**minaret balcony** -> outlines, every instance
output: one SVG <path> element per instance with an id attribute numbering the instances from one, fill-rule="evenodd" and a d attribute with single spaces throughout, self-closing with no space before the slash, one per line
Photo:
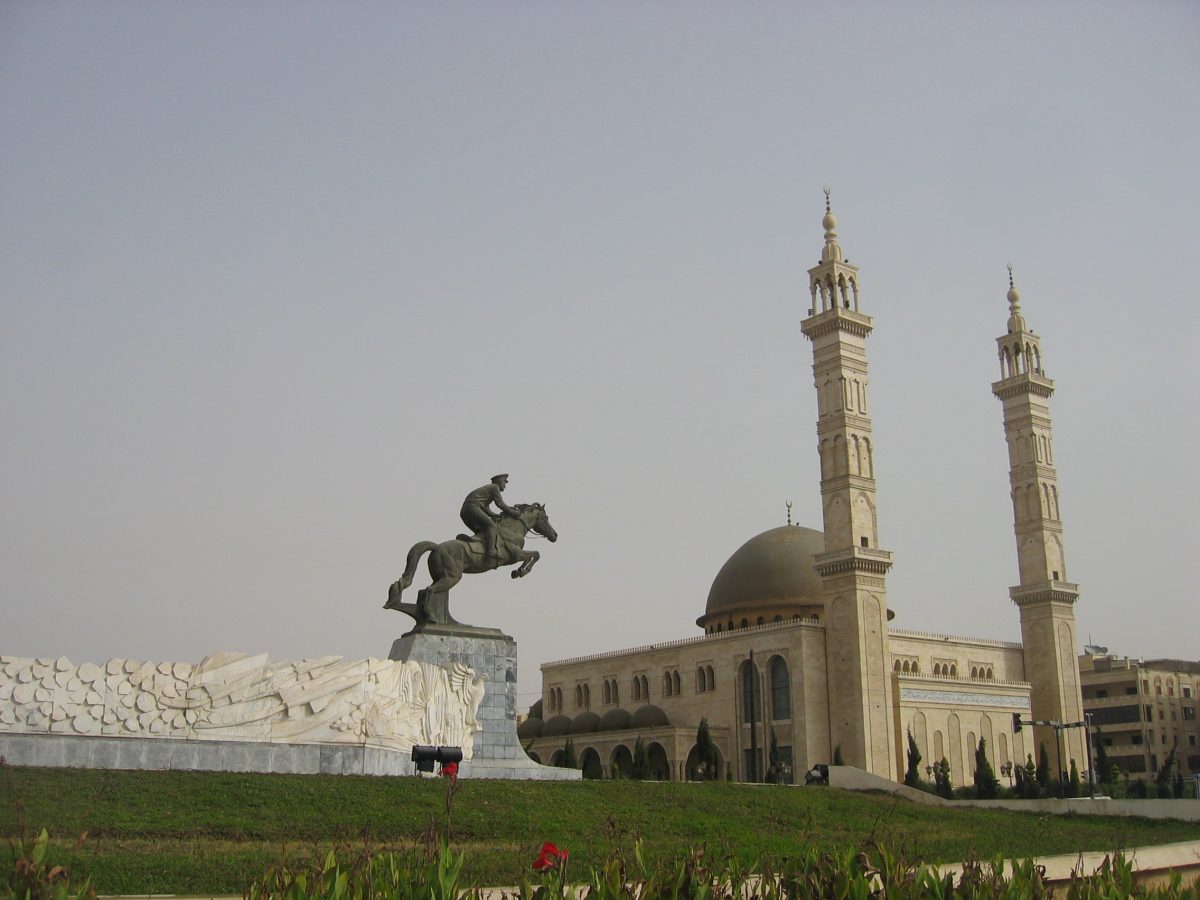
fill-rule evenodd
<path id="1" fill-rule="evenodd" d="M 1054 393 L 1054 380 L 1043 375 L 1026 372 L 992 383 L 992 393 L 1001 400 L 1029 393 L 1048 398 Z"/>
<path id="2" fill-rule="evenodd" d="M 1073 604 L 1077 601 L 1079 594 L 1079 584 L 1055 580 L 1049 580 L 1044 582 L 1028 585 L 1011 586 L 1009 590 L 1011 600 L 1019 607 L 1032 603 L 1053 602 Z"/>
<path id="3" fill-rule="evenodd" d="M 851 309 L 839 306 L 835 306 L 829 309 L 815 314 L 801 323 L 802 332 L 811 339 L 833 331 L 844 331 L 864 337 L 870 334 L 873 329 L 873 321 L 870 316 Z"/>
<path id="4" fill-rule="evenodd" d="M 824 576 L 850 571 L 877 574 L 886 574 L 893 564 L 893 552 L 874 548 L 854 546 L 818 554 L 814 558 L 814 567 L 819 575 Z"/>

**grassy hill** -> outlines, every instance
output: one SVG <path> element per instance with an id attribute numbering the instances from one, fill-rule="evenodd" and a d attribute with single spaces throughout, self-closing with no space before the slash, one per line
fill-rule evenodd
<path id="1" fill-rule="evenodd" d="M 478 884 L 515 884 L 546 840 L 572 851 L 572 867 L 599 864 L 615 845 L 628 850 L 640 835 L 650 859 L 670 857 L 697 846 L 730 851 L 749 863 L 765 853 L 784 856 L 805 844 L 840 848 L 873 840 L 925 861 L 954 861 L 972 856 L 1025 856 L 1097 850 L 1200 839 L 1200 824 L 1127 818 L 1057 817 L 995 811 L 925 808 L 884 795 L 852 793 L 823 788 L 788 788 L 763 785 L 612 782 L 535 783 L 462 781 L 452 803 L 451 844 L 468 849 L 465 875 Z M 332 845 L 410 846 L 446 829 L 446 781 L 426 779 L 171 772 L 144 772 L 6 767 L 0 769 L 0 831 L 6 838 L 47 827 L 55 841 L 52 856 L 78 874 L 91 874 L 100 893 L 239 893 L 273 861 L 322 853 Z"/>

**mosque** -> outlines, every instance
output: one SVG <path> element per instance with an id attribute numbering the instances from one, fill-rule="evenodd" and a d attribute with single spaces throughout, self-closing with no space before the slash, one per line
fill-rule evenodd
<path id="1" fill-rule="evenodd" d="M 971 782 L 979 739 L 996 770 L 1011 760 L 1021 763 L 1044 743 L 1055 761 L 1057 734 L 1048 726 L 1014 728 L 1014 712 L 1023 720 L 1077 722 L 1083 719 L 1074 614 L 1079 591 L 1066 572 L 1049 406 L 1055 383 L 1046 375 L 1040 340 L 1022 317 L 1019 293 L 1010 281 L 1008 326 L 997 340 L 1000 376 L 991 389 L 1003 406 L 1020 582 L 1009 590 L 1021 623 L 1022 643 L 891 629 L 885 582 L 894 557 L 879 541 L 866 342 L 874 321 L 860 306 L 860 271 L 845 259 L 827 199 L 821 261 L 809 271 L 811 307 L 800 328 L 812 344 L 824 530 L 785 525 L 750 538 L 715 575 L 696 637 L 543 664 L 541 697 L 517 731 L 528 753 L 540 762 L 560 763 L 569 739 L 586 778 L 629 775 L 637 740 L 647 748 L 650 776 L 664 781 L 693 778 L 701 764 L 696 747 L 698 725 L 705 718 L 718 751 L 717 777 L 761 782 L 772 762 L 785 781 L 833 758 L 892 780 L 904 777 L 907 733 L 911 732 L 926 764 L 947 758 L 955 786 Z M 1062 767 L 1089 768 L 1082 729 L 1062 730 Z"/>

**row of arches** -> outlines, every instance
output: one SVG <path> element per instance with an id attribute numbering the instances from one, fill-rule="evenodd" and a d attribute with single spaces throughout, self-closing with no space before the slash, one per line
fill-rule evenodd
<path id="1" fill-rule="evenodd" d="M 1019 339 L 1010 345 L 1004 345 L 1001 349 L 999 354 L 1002 380 L 1028 373 L 1044 375 L 1039 347 L 1035 344 L 1030 342 L 1024 342 Z"/>
<path id="2" fill-rule="evenodd" d="M 856 277 L 851 274 L 848 278 L 845 273 L 839 273 L 836 281 L 828 274 L 824 279 L 814 278 L 810 286 L 813 314 L 827 311 L 836 306 L 847 309 L 859 310 L 859 290 Z"/>
<path id="3" fill-rule="evenodd" d="M 1060 521 L 1059 499 L 1056 485 L 1044 483 L 1031 483 L 1024 487 L 1019 485 L 1013 488 L 1012 495 L 1015 521 L 1022 522 L 1043 518 L 1053 521 Z"/>
<path id="4" fill-rule="evenodd" d="M 649 689 L 648 680 L 645 675 L 635 675 L 632 680 L 631 684 L 633 700 L 638 701 L 645 701 L 649 700 Z"/>
<path id="5" fill-rule="evenodd" d="M 616 679 L 603 679 L 603 701 L 606 705 L 619 704 L 620 700 L 619 695 L 619 689 Z"/>
<path id="6" fill-rule="evenodd" d="M 652 741 L 646 744 L 646 776 L 649 780 L 666 781 L 679 780 L 681 776 L 688 780 L 703 778 L 723 778 L 725 766 L 724 757 L 719 747 L 715 747 L 717 759 L 714 771 L 705 772 L 698 746 L 693 744 L 686 758 L 673 764 L 665 747 L 659 741 Z M 586 746 L 577 754 L 577 766 L 582 770 L 584 779 L 598 779 L 615 777 L 634 778 L 634 752 L 627 744 L 621 743 L 606 752 L 595 746 Z M 567 760 L 566 748 L 555 749 L 545 761 L 536 751 L 527 751 L 530 758 L 539 763 L 545 762 L 552 766 L 561 767 Z"/>
<path id="7" fill-rule="evenodd" d="M 786 660 L 781 656 L 775 655 L 768 662 L 767 670 L 769 677 L 767 687 L 770 697 L 770 719 L 777 722 L 788 721 L 792 718 L 790 689 L 789 670 Z M 761 721 L 765 712 L 762 701 L 762 686 L 758 666 L 750 659 L 743 661 L 739 669 L 739 677 L 741 689 L 742 720 L 744 724 Z"/>
<path id="8" fill-rule="evenodd" d="M 873 451 L 871 441 L 869 437 L 850 434 L 848 439 L 837 433 L 831 438 L 823 438 L 818 447 L 821 465 L 821 478 L 826 479 L 847 474 L 873 478 Z"/>
<path id="9" fill-rule="evenodd" d="M 1049 465 L 1053 464 L 1051 435 L 1043 433 L 1035 433 L 1023 434 L 1019 430 L 1009 438 L 1011 443 L 1010 462 L 1015 465 L 1026 462 L 1035 462 Z"/>
<path id="10" fill-rule="evenodd" d="M 983 712 L 976 721 L 972 716 L 965 721 L 955 712 L 947 717 L 945 730 L 936 729 L 930 734 L 925 714 L 918 710 L 913 716 L 910 729 L 925 762 L 930 765 L 945 758 L 950 762 L 952 783 L 957 786 L 965 785 L 973 778 L 975 770 L 975 753 L 980 739 L 985 740 L 985 751 L 995 770 L 1011 761 L 1013 753 L 1019 761 L 1023 752 L 1019 735 L 1013 735 L 1012 755 L 1010 752 L 1010 737 L 1005 726 L 997 733 L 990 715 Z M 962 731 L 965 724 L 969 730 Z"/>
<path id="11" fill-rule="evenodd" d="M 903 674 L 919 674 L 919 660 L 906 660 L 895 659 L 893 665 L 893 672 Z"/>

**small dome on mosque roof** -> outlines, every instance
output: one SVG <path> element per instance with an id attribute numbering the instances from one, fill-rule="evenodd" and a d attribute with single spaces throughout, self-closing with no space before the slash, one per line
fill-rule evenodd
<path id="1" fill-rule="evenodd" d="M 713 581 L 707 600 L 705 617 L 746 612 L 760 607 L 807 606 L 824 603 L 823 585 L 814 568 L 814 557 L 825 550 L 824 532 L 799 526 L 786 525 L 765 531 L 746 542 L 727 560 Z"/>
<path id="2" fill-rule="evenodd" d="M 659 706 L 647 704 L 641 707 L 634 712 L 631 719 L 632 728 L 643 728 L 664 726 L 669 725 L 669 720 L 665 712 Z"/>
<path id="3" fill-rule="evenodd" d="M 594 712 L 586 711 L 576 716 L 572 723 L 571 730 L 571 734 L 579 734 L 599 731 L 601 724 L 600 716 Z"/>
<path id="4" fill-rule="evenodd" d="M 624 709 L 616 708 L 608 711 L 601 718 L 600 730 L 605 731 L 621 730 L 630 728 L 632 723 L 632 718 L 630 713 Z"/>

